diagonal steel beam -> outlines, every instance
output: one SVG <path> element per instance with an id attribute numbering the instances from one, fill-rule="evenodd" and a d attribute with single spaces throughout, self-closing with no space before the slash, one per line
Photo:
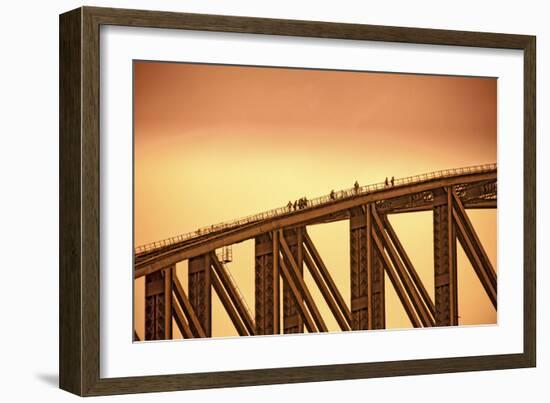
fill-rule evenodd
<path id="1" fill-rule="evenodd" d="M 248 334 L 253 335 L 255 334 L 255 327 L 254 322 L 240 297 L 234 287 L 228 273 L 223 265 L 219 260 L 214 252 L 212 251 L 210 259 L 213 269 L 219 278 L 229 297 L 232 303 L 235 307 L 242 321 L 246 327 Z"/>
<path id="2" fill-rule="evenodd" d="M 403 264 L 398 253 L 393 245 L 382 220 L 378 214 L 376 208 L 372 208 L 372 214 L 379 234 L 381 234 L 384 247 L 388 252 L 391 260 L 395 268 L 405 290 L 417 314 L 422 322 L 423 326 L 433 326 L 434 322 L 427 307 L 422 300 L 413 282 Z"/>
<path id="3" fill-rule="evenodd" d="M 338 307 L 327 286 L 323 280 L 321 275 L 314 263 L 308 251 L 304 249 L 304 259 L 306 266 L 310 272 L 321 292 L 330 309 L 338 323 L 342 331 L 349 331 L 350 327 L 344 316 Z"/>
<path id="4" fill-rule="evenodd" d="M 481 262 L 483 265 L 491 282 L 492 282 L 493 288 L 497 289 L 497 275 L 479 238 L 472 223 L 467 214 L 463 205 L 463 204 L 454 191 L 452 191 L 453 198 L 455 207 L 461 218 L 465 229 L 468 233 L 472 241 L 473 245 L 476 249 Z"/>
<path id="5" fill-rule="evenodd" d="M 285 262 L 285 259 L 280 259 L 280 267 L 282 276 L 284 281 L 289 287 L 292 295 L 296 303 L 299 312 L 301 316 L 305 323 L 307 329 L 309 333 L 318 332 L 314 322 L 306 308 L 292 277 L 290 272 Z"/>
<path id="6" fill-rule="evenodd" d="M 282 250 L 285 257 L 289 262 L 291 267 L 291 271 L 294 275 L 295 279 L 297 280 L 298 290 L 303 296 L 306 303 L 320 332 L 328 332 L 328 329 L 311 295 L 299 270 L 298 265 L 292 254 L 288 245 L 282 235 L 282 231 L 280 231 L 279 241 L 282 247 Z"/>
<path id="7" fill-rule="evenodd" d="M 184 338 L 194 338 L 193 333 L 179 306 L 177 305 L 176 301 L 172 301 L 172 313 L 179 330 Z"/>
<path id="8" fill-rule="evenodd" d="M 434 303 L 431 298 L 424 285 L 418 273 L 415 269 L 400 240 L 395 231 L 388 218 L 387 217 L 383 217 L 385 227 L 392 242 L 396 248 L 397 251 L 407 270 L 411 276 L 413 281 L 421 295 L 423 300 L 425 304 L 428 308 L 432 317 L 435 315 L 435 308 Z"/>
<path id="9" fill-rule="evenodd" d="M 177 276 L 173 276 L 173 291 L 186 316 L 189 320 L 190 325 L 193 330 L 194 337 L 198 337 L 203 338 L 207 336 L 194 309 L 186 295 L 184 290 Z"/>
<path id="10" fill-rule="evenodd" d="M 391 253 L 396 255 L 391 260 L 398 260 L 400 269 L 403 273 L 403 277 L 400 276 L 407 290 L 407 293 L 413 302 L 420 305 L 424 316 L 424 326 L 434 326 L 434 321 L 435 307 L 433 302 L 420 277 L 415 269 L 395 231 L 386 216 L 382 216 L 376 220 L 380 221 L 386 231 L 382 233 Z M 420 296 L 422 300 L 418 300 Z M 376 211 L 375 214 L 379 217 Z"/>
<path id="11" fill-rule="evenodd" d="M 458 238 L 476 273 L 495 309 L 497 308 L 497 293 L 489 276 L 483 265 L 479 256 L 467 232 L 461 219 L 454 208 L 453 210 L 453 214 L 455 221 L 456 227 L 458 230 Z"/>
<path id="12" fill-rule="evenodd" d="M 310 237 L 307 232 L 304 231 L 304 243 L 321 275 L 345 318 L 348 326 L 351 326 L 351 312 L 333 279 L 329 271 Z"/>
<path id="13" fill-rule="evenodd" d="M 373 231 L 372 236 L 375 243 L 380 253 L 385 269 L 400 300 L 405 310 L 408 317 L 412 324 L 415 328 L 422 327 L 422 323 L 421 322 L 416 315 L 413 307 L 408 299 L 401 283 L 393 267 L 391 262 L 384 251 L 384 247 L 376 231 Z"/>
<path id="14" fill-rule="evenodd" d="M 250 334 L 241 319 L 238 312 L 233 305 L 231 300 L 223 286 L 216 272 L 211 272 L 211 278 L 213 287 L 220 299 L 222 303 L 232 322 L 240 336 L 247 336 Z"/>

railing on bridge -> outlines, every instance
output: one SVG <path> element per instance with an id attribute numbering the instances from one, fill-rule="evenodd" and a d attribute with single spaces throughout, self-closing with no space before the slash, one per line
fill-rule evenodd
<path id="1" fill-rule="evenodd" d="M 191 232 L 144 245 L 139 246 L 135 248 L 135 254 L 140 254 L 202 236 L 256 222 L 287 214 L 300 210 L 314 207 L 344 199 L 366 194 L 392 187 L 404 186 L 416 183 L 425 182 L 430 180 L 469 174 L 474 174 L 495 171 L 498 165 L 495 164 L 486 164 L 467 167 L 442 170 L 424 174 L 395 179 L 392 184 L 390 180 L 363 186 L 359 186 L 337 191 L 333 191 L 329 194 L 309 200 L 306 199 L 302 207 L 287 206 L 276 208 L 271 210 L 237 219 L 216 224 L 207 227 L 203 227 Z"/>

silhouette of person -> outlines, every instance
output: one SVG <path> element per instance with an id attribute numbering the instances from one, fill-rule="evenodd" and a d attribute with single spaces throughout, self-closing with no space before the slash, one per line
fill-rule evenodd
<path id="1" fill-rule="evenodd" d="M 333 190 L 331 190 L 330 194 L 330 198 L 331 200 L 335 200 L 335 191 Z"/>
<path id="2" fill-rule="evenodd" d="M 355 193 L 358 193 L 359 188 L 359 184 L 357 180 L 356 180 L 354 184 L 354 187 Z"/>
<path id="3" fill-rule="evenodd" d="M 288 210 L 291 211 L 292 209 L 292 203 L 290 200 L 287 205 Z"/>
<path id="4" fill-rule="evenodd" d="M 393 187 L 394 186 L 394 182 L 395 182 L 394 176 L 392 176 L 391 181 L 391 186 Z"/>
<path id="5" fill-rule="evenodd" d="M 388 177 L 386 177 L 385 180 L 385 185 L 386 187 L 389 186 Z"/>

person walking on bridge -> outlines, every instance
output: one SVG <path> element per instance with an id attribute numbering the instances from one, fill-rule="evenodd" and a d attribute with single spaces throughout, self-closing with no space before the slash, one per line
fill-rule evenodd
<path id="1" fill-rule="evenodd" d="M 357 180 L 356 180 L 354 184 L 354 190 L 357 195 L 359 191 L 359 184 Z"/>
<path id="2" fill-rule="evenodd" d="M 385 186 L 388 187 L 389 186 L 388 177 L 386 177 L 385 180 Z"/>
<path id="3" fill-rule="evenodd" d="M 394 186 L 394 182 L 395 182 L 394 176 L 392 176 L 391 181 L 391 186 L 393 187 Z"/>

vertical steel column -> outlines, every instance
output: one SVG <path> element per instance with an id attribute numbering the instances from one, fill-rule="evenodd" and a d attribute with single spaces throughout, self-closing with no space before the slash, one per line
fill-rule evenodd
<path id="1" fill-rule="evenodd" d="M 453 222 L 452 213 L 452 203 L 451 194 L 446 188 L 444 192 L 439 192 L 434 201 L 433 215 L 434 229 L 434 263 L 435 285 L 435 326 L 449 326 L 458 325 L 458 312 L 456 256 L 456 235 Z"/>
<path id="2" fill-rule="evenodd" d="M 273 295 L 272 302 L 271 302 L 273 313 L 273 334 L 280 334 L 280 282 L 279 265 L 280 255 L 279 232 L 274 230 L 272 239 L 273 251 L 272 283 Z"/>
<path id="3" fill-rule="evenodd" d="M 273 240 L 269 234 L 262 234 L 255 238 L 255 320 L 256 334 L 279 334 L 279 284 L 278 261 L 279 257 L 278 240 L 278 232 L 273 232 Z"/>
<path id="4" fill-rule="evenodd" d="M 350 254 L 351 276 L 351 308 L 352 330 L 360 330 L 369 328 L 369 315 L 368 311 L 369 303 L 369 294 L 368 292 L 369 282 L 367 247 L 366 226 L 366 216 L 362 208 L 351 209 L 350 228 Z"/>
<path id="5" fill-rule="evenodd" d="M 290 333 L 303 333 L 303 322 L 298 308 L 293 298 L 291 289 L 285 282 L 283 285 L 283 331 L 285 334 Z M 291 251 L 292 255 L 296 261 L 300 275 L 303 274 L 303 228 L 299 227 L 299 228 L 283 231 L 284 238 Z M 290 263 L 285 259 L 286 266 L 291 267 Z"/>
<path id="6" fill-rule="evenodd" d="M 146 276 L 145 281 L 145 340 L 160 340 L 172 338 L 172 290 L 171 286 L 172 272 L 172 267 L 170 267 Z"/>
<path id="7" fill-rule="evenodd" d="M 351 210 L 350 227 L 350 254 L 351 276 L 351 302 L 352 330 L 371 329 L 385 329 L 385 298 L 384 267 L 378 251 L 373 247 L 372 232 L 372 222 L 371 205 L 366 205 L 365 209 L 359 208 Z"/>
<path id="8" fill-rule="evenodd" d="M 174 267 L 170 267 L 163 270 L 164 280 L 164 309 L 165 335 L 165 339 L 173 339 L 172 318 L 172 297 L 173 299 L 172 284 L 173 284 L 172 279 L 175 274 L 175 265 Z"/>
<path id="9" fill-rule="evenodd" d="M 211 320 L 212 316 L 211 299 L 211 267 L 210 256 L 208 253 L 203 255 L 189 259 L 188 273 L 189 299 L 192 306 L 204 331 L 206 337 L 211 337 Z"/>
<path id="10" fill-rule="evenodd" d="M 385 302 L 385 274 L 383 258 L 377 248 L 372 247 L 372 325 L 371 329 L 386 329 Z M 370 236 L 372 238 L 374 229 L 372 229 Z M 373 240 L 370 244 L 374 244 Z"/>

